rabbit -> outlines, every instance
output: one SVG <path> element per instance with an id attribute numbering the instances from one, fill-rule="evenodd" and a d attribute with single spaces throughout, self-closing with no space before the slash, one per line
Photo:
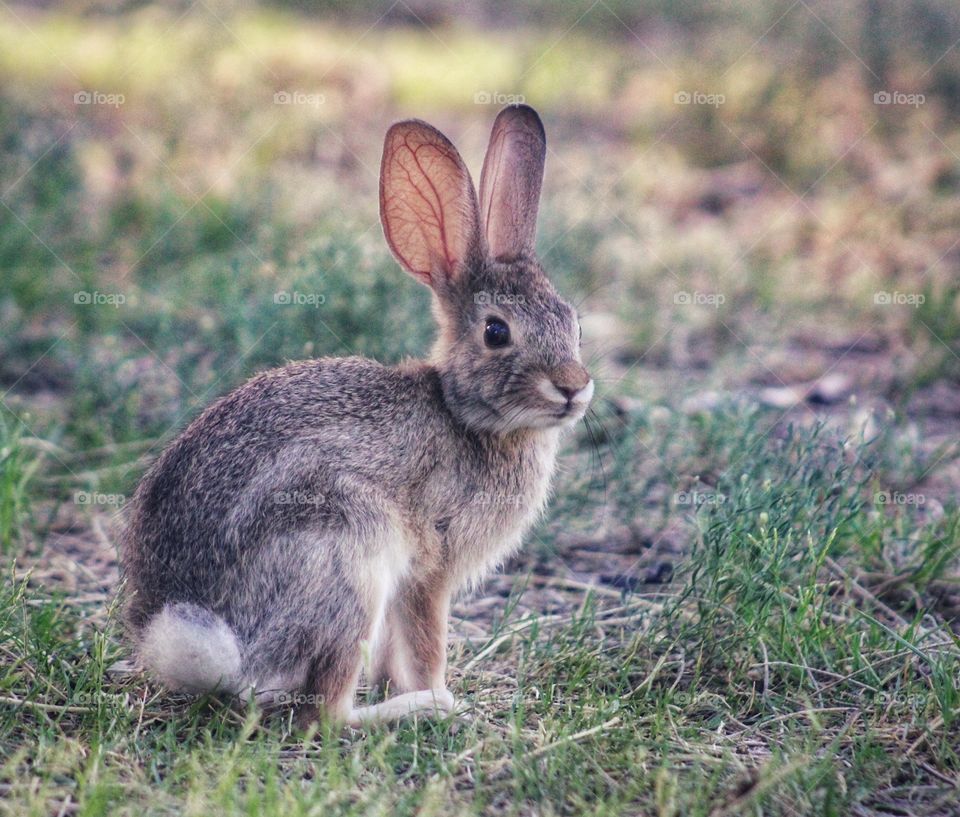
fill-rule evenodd
<path id="1" fill-rule="evenodd" d="M 267 707 L 292 705 L 302 726 L 323 718 L 360 727 L 420 713 L 444 716 L 456 706 L 445 682 L 447 622 L 452 595 L 479 580 L 514 552 L 547 503 L 559 440 L 586 412 L 595 384 L 581 361 L 578 314 L 553 288 L 533 250 L 546 148 L 543 124 L 534 109 L 518 104 L 501 110 L 494 123 L 482 170 L 479 197 L 458 150 L 437 129 L 417 119 L 395 123 L 386 133 L 379 183 L 380 216 L 387 243 L 400 266 L 432 291 L 432 310 L 439 328 L 429 359 L 388 366 L 360 357 L 311 359 L 261 373 L 208 407 L 160 456 L 137 486 L 121 542 L 124 626 L 140 663 L 167 688 L 195 693 L 221 692 L 254 697 Z M 395 695 L 375 704 L 355 706 L 356 690 L 364 667 L 369 681 Z"/>

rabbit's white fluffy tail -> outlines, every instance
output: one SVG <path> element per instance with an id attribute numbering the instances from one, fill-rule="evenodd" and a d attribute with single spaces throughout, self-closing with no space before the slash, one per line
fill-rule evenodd
<path id="1" fill-rule="evenodd" d="M 223 619 L 200 606 L 183 602 L 168 604 L 149 621 L 141 639 L 139 653 L 145 665 L 169 688 L 195 693 L 218 691 L 238 693 L 243 689 L 240 648 L 235 634 Z"/>

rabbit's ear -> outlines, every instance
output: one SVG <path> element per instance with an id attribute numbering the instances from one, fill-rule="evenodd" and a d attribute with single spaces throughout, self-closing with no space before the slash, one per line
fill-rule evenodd
<path id="1" fill-rule="evenodd" d="M 436 129 L 418 119 L 395 123 L 386 134 L 380 174 L 380 216 L 386 239 L 394 255 L 402 266 L 420 281 L 435 288 L 441 283 L 437 275 L 451 281 L 460 276 L 469 265 L 483 257 L 476 192 L 467 169 L 453 144 Z"/>
<path id="2" fill-rule="evenodd" d="M 492 258 L 506 261 L 532 254 L 534 250 L 537 215 L 545 162 L 546 144 L 544 128 L 538 114 L 527 105 L 512 105 L 502 110 L 495 121 L 483 166 L 480 185 L 480 201 L 482 222 L 489 254 Z"/>

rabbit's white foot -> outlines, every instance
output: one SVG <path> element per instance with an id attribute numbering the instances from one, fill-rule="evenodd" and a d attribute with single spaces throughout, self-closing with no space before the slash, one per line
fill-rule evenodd
<path id="1" fill-rule="evenodd" d="M 403 694 L 388 699 L 378 704 L 353 709 L 348 718 L 348 725 L 355 727 L 375 723 L 379 723 L 398 720 L 411 715 L 437 714 L 442 716 L 453 712 L 455 708 L 455 700 L 452 694 L 444 688 L 417 691 Z"/>

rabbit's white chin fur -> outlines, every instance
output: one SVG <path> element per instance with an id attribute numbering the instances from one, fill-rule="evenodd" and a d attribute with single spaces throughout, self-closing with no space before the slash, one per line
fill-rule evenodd
<path id="1" fill-rule="evenodd" d="M 522 429 L 533 429 L 568 428 L 576 424 L 585 414 L 594 393 L 594 383 L 592 379 L 569 403 L 549 379 L 544 379 L 537 387 L 538 396 L 547 403 L 512 410 L 495 421 L 496 431 L 502 434 Z"/>
<path id="2" fill-rule="evenodd" d="M 548 409 L 540 407 L 516 409 L 507 415 L 492 421 L 484 415 L 483 422 L 476 423 L 475 427 L 497 434 L 503 435 L 522 430 L 530 430 L 569 429 L 585 416 L 587 405 L 574 403 L 570 409 L 565 411 L 563 406 Z"/>
<path id="3" fill-rule="evenodd" d="M 546 413 L 538 412 L 526 422 L 523 427 L 540 430 L 551 429 L 566 429 L 571 427 L 577 423 L 583 416 L 583 412 L 562 413 Z"/>
<path id="4" fill-rule="evenodd" d="M 523 428 L 536 430 L 559 429 L 567 429 L 573 426 L 583 418 L 586 412 L 587 405 L 580 407 L 575 405 L 568 411 L 564 411 L 562 407 L 555 410 L 545 411 L 539 408 L 525 409 L 519 416 L 515 415 L 511 417 L 509 426 L 500 432 L 505 433 Z"/>

